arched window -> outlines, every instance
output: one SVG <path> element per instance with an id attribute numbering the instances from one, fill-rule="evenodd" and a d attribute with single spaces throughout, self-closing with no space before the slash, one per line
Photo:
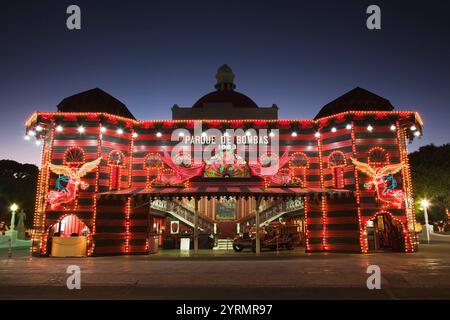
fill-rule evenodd
<path id="1" fill-rule="evenodd" d="M 120 189 L 120 186 L 121 170 L 124 166 L 125 168 L 125 158 L 124 154 L 120 151 L 116 150 L 114 150 L 109 153 L 108 158 L 108 164 L 110 167 L 110 190 L 116 190 Z"/>
<path id="2" fill-rule="evenodd" d="M 192 159 L 190 154 L 186 152 L 182 151 L 180 151 L 174 158 L 174 163 L 179 166 L 184 167 L 186 168 L 191 166 L 192 162 Z"/>
<path id="3" fill-rule="evenodd" d="M 125 162 L 125 157 L 121 151 L 115 150 L 113 151 L 111 151 L 108 157 L 108 165 L 113 166 L 124 166 Z"/>
<path id="4" fill-rule="evenodd" d="M 381 167 L 386 165 L 390 163 L 389 155 L 387 151 L 384 149 L 380 147 L 375 147 L 369 150 L 368 159 L 368 164 L 375 167 Z"/>
<path id="5" fill-rule="evenodd" d="M 269 152 L 268 152 L 264 154 L 263 154 L 259 157 L 259 161 L 262 167 L 264 168 L 277 165 L 279 164 L 279 158 L 277 154 Z"/>
<path id="6" fill-rule="evenodd" d="M 85 163 L 85 158 L 84 151 L 79 147 L 71 147 L 65 151 L 64 156 L 63 162 L 65 165 L 77 167 Z"/>
<path id="7" fill-rule="evenodd" d="M 309 160 L 305 153 L 299 152 L 294 152 L 290 157 L 289 164 L 289 168 L 291 169 L 293 173 L 296 178 L 301 180 L 302 182 L 302 187 L 306 187 L 306 170 L 309 166 Z"/>
<path id="8" fill-rule="evenodd" d="M 160 155 L 157 153 L 149 153 L 144 159 L 144 168 L 146 171 L 146 188 L 151 187 L 151 184 L 157 179 L 158 179 L 164 166 L 164 164 L 162 160 Z"/>
<path id="9" fill-rule="evenodd" d="M 334 151 L 329 155 L 328 162 L 330 167 L 332 171 L 333 179 L 333 184 L 335 188 L 343 188 L 345 184 L 344 181 L 344 168 L 346 164 L 346 161 L 344 153 L 340 151 Z"/>

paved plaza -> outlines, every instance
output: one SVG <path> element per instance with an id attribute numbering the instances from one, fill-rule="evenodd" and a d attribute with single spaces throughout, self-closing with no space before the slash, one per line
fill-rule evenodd
<path id="1" fill-rule="evenodd" d="M 450 299 L 450 244 L 421 245 L 419 252 L 413 254 L 397 253 L 350 254 L 340 253 L 305 253 L 301 250 L 278 252 L 264 252 L 259 257 L 250 252 L 239 253 L 203 251 L 198 255 L 180 255 L 175 251 L 146 256 L 120 256 L 85 258 L 30 258 L 26 250 L 15 251 L 12 258 L 8 258 L 5 250 L 0 251 L 0 299 L 176 299 L 381 299 Z M 78 265 L 81 270 L 81 290 L 69 290 L 66 286 L 67 275 L 66 270 L 69 265 Z M 366 285 L 368 265 L 378 265 L 381 270 L 381 290 L 369 290 Z"/>

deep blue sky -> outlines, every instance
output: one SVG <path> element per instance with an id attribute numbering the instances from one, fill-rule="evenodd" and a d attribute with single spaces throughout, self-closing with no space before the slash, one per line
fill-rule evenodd
<path id="1" fill-rule="evenodd" d="M 125 103 L 138 119 L 169 119 L 171 105 L 190 106 L 204 94 L 213 90 L 216 69 L 225 62 L 232 67 L 236 75 L 237 90 L 246 94 L 262 106 L 279 105 L 281 118 L 313 118 L 323 105 L 356 86 L 361 86 L 388 99 L 399 109 L 418 110 L 425 121 L 425 136 L 411 146 L 412 150 L 429 143 L 442 144 L 450 141 L 450 1 L 293 1 L 150 1 L 61 1 L 17 1 L 1 4 L 0 11 L 0 157 L 37 164 L 40 151 L 34 144 L 23 140 L 23 122 L 33 110 L 54 111 L 58 102 L 64 97 L 95 87 L 100 87 Z M 378 4 L 382 11 L 382 31 L 370 31 L 365 27 L 366 9 L 369 4 Z M 66 7 L 71 4 L 80 5 L 82 12 L 82 31 L 66 30 Z"/>

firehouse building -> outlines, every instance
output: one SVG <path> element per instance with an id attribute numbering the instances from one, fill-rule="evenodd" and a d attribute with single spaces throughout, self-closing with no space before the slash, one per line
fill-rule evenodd
<path id="1" fill-rule="evenodd" d="M 322 107 L 314 119 L 278 119 L 278 106 L 261 107 L 245 95 L 236 91 L 233 71 L 225 64 L 217 71 L 215 91 L 203 96 L 191 107 L 172 106 L 172 120 L 137 120 L 124 104 L 100 89 L 94 89 L 65 98 L 58 104 L 56 112 L 36 112 L 26 122 L 26 134 L 42 146 L 42 157 L 37 189 L 32 252 L 35 256 L 138 254 L 148 254 L 160 249 L 179 249 L 187 243 L 195 253 L 200 249 L 217 250 L 231 248 L 235 237 L 251 236 L 252 248 L 256 253 L 273 247 L 265 242 L 268 237 L 264 227 L 285 224 L 296 230 L 296 239 L 285 247 L 304 247 L 305 252 L 359 252 L 386 251 L 413 252 L 417 250 L 413 204 L 413 192 L 406 144 L 422 134 L 422 120 L 417 112 L 395 110 L 388 100 L 359 87 L 348 92 Z M 205 158 L 209 146 L 215 143 L 219 146 Z"/>

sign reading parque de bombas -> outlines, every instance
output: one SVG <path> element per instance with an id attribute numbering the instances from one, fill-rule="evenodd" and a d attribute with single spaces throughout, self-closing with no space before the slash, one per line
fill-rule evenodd
<path id="1" fill-rule="evenodd" d="M 236 144 L 237 145 L 254 145 L 261 144 L 268 145 L 270 140 L 269 135 L 265 134 L 261 135 L 253 135 L 249 130 L 249 134 L 245 135 L 236 135 L 236 136 L 228 134 L 226 135 L 211 135 L 207 133 L 200 135 L 201 136 L 195 135 L 191 136 L 189 135 L 184 137 L 183 143 L 187 145 L 189 144 L 206 145 L 222 145 L 224 146 Z"/>

